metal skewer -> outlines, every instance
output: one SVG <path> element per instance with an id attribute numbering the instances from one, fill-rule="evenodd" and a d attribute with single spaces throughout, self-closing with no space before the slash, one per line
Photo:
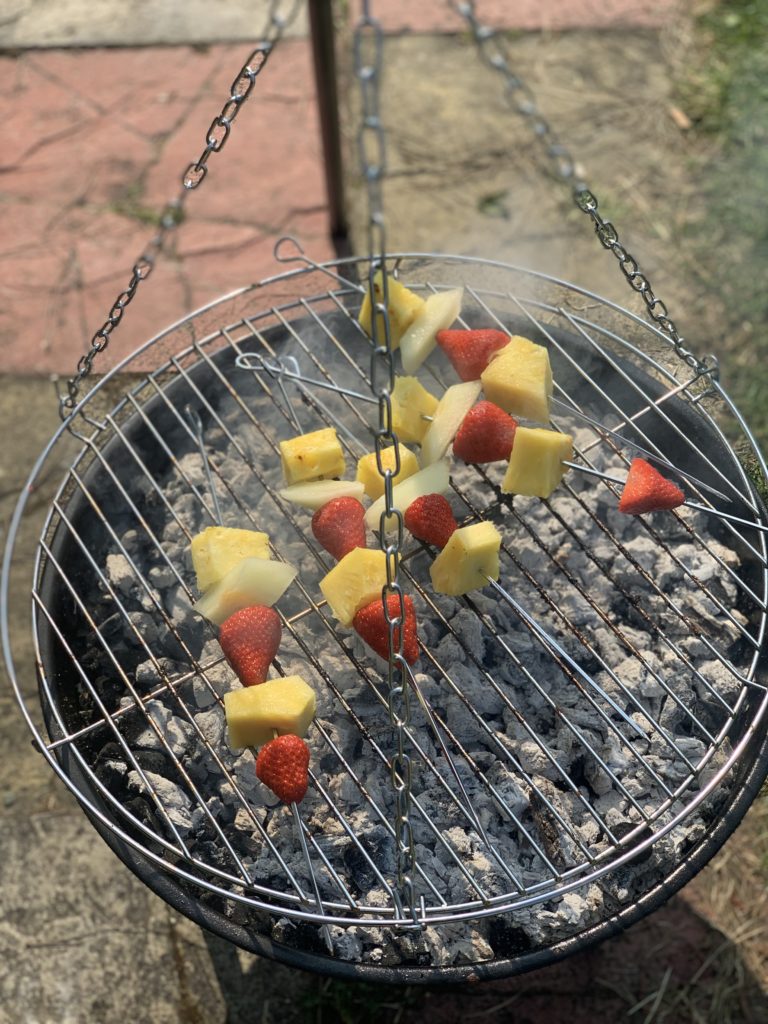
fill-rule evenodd
<path id="1" fill-rule="evenodd" d="M 222 513 L 215 490 L 208 456 L 204 441 L 204 432 L 202 422 L 197 410 L 188 405 L 184 409 L 184 413 L 194 431 L 216 513 L 217 525 L 223 525 Z M 323 915 L 323 904 L 316 875 L 312 864 L 300 814 L 297 803 L 293 801 L 290 806 L 302 851 L 308 870 L 318 912 Z M 324 923 L 320 928 L 326 947 L 332 956 L 335 951 L 328 926 Z M 290 410 L 290 401 L 281 381 L 278 382 Z M 248 749 L 255 759 L 257 755 L 257 750 L 249 745 Z M 273 728 L 273 739 L 280 734 Z"/>
<path id="2" fill-rule="evenodd" d="M 266 372 L 280 383 L 282 377 L 296 381 L 299 388 L 303 392 L 302 385 L 308 385 L 331 391 L 367 404 L 376 404 L 377 400 L 370 395 L 326 381 L 308 377 L 298 372 L 298 369 L 288 369 L 282 359 L 269 360 L 258 353 L 243 353 L 237 356 L 235 363 L 239 368 L 257 372 Z M 577 416 L 613 437 L 616 441 L 629 448 L 640 452 L 643 456 L 664 466 L 678 475 L 692 482 L 725 501 L 732 501 L 728 496 L 702 481 L 692 474 L 676 467 L 662 457 L 652 453 L 586 414 L 553 397 L 552 402 L 562 407 L 564 411 Z M 727 513 L 713 507 L 686 500 L 683 505 L 737 524 L 768 532 L 768 526 Z M 625 480 L 572 461 L 563 461 L 567 467 L 623 487 Z M 432 416 L 422 415 L 423 420 L 431 422 Z M 290 357 L 292 363 L 298 368 L 296 358 Z M 329 410 L 321 405 L 324 412 L 330 416 Z M 338 417 L 330 417 L 336 422 Z"/>

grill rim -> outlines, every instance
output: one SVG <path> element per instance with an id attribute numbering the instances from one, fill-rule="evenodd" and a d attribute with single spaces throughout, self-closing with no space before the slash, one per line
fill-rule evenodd
<path id="1" fill-rule="evenodd" d="M 46 460 L 51 450 L 59 440 L 63 431 L 67 429 L 69 423 L 75 418 L 82 407 L 92 400 L 94 393 L 110 379 L 138 356 L 159 341 L 198 316 L 203 312 L 214 309 L 218 306 L 237 297 L 259 288 L 278 281 L 283 281 L 296 276 L 302 276 L 312 272 L 303 268 L 290 271 L 265 280 L 255 285 L 246 286 L 221 297 L 178 321 L 131 353 L 115 367 L 86 394 L 67 422 L 60 427 L 51 439 L 36 463 L 30 476 L 30 481 L 34 480 L 40 468 Z M 9 567 L 13 552 L 13 543 L 23 511 L 23 507 L 26 503 L 23 494 L 11 521 L 3 568 L 3 596 L 7 602 L 7 566 Z M 24 701 L 20 698 L 15 674 L 10 656 L 10 640 L 7 634 L 7 625 L 5 616 L 3 616 L 2 627 L 4 654 L 6 654 L 6 659 L 14 688 L 17 692 L 17 698 L 27 722 L 33 734 L 37 735 L 37 730 L 24 705 Z M 479 260 L 474 260 L 470 262 L 487 263 L 493 266 L 533 276 L 588 296 L 593 295 L 578 287 L 549 276 L 495 261 Z M 726 393 L 717 384 L 717 389 L 721 399 L 725 401 L 729 409 L 752 444 L 752 449 L 765 469 L 765 464 L 760 453 L 748 428 Z M 439 971 L 444 972 L 458 971 L 457 980 L 461 980 L 473 973 L 477 974 L 481 973 L 485 976 L 491 976 L 483 967 L 482 962 L 463 968 L 428 968 L 429 972 Z M 654 328 L 624 308 L 597 296 L 593 296 L 601 303 L 609 306 L 623 315 L 633 318 L 645 329 L 657 334 L 660 339 L 669 345 L 669 341 Z M 454 260 L 458 262 L 467 262 L 465 257 L 447 257 L 443 255 L 418 253 L 416 254 L 394 254 L 393 258 L 398 259 L 408 258 L 416 260 L 427 259 Z M 748 799 L 740 813 L 736 816 L 732 824 L 718 844 L 714 846 L 713 850 L 718 849 L 740 821 L 754 796 L 753 793 Z M 610 924 L 613 918 L 609 918 L 597 925 L 587 929 L 582 935 L 588 935 L 593 932 L 598 933 L 593 941 L 599 941 L 600 937 L 607 937 L 608 933 L 602 935 L 603 928 Z M 564 952 L 554 956 L 555 960 L 572 952 L 571 944 L 574 939 L 570 938 L 549 948 L 556 951 L 562 944 Z M 712 855 L 712 852 L 708 852 L 690 874 L 679 883 L 678 888 L 702 867 Z M 396 968 L 392 971 L 395 976 L 392 980 L 400 980 L 403 971 L 414 970 L 416 975 L 423 974 L 424 969 Z M 362 262 L 359 258 L 350 258 L 346 260 L 338 260 L 329 265 L 338 266 L 352 263 L 356 264 Z M 381 971 L 388 969 L 363 965 L 362 969 L 366 975 L 368 971 L 374 972 L 378 978 Z M 521 968 L 526 970 L 536 966 L 541 966 L 545 962 L 551 962 L 551 960 L 541 961 L 537 960 L 540 954 L 538 951 L 530 956 L 537 961 L 529 967 Z M 60 776 L 77 798 L 79 793 L 70 785 L 69 779 L 57 771 Z M 361 965 L 350 965 L 355 968 L 350 976 L 360 976 Z M 206 339 L 194 337 L 193 345 L 202 345 Z M 746 754 L 745 750 L 733 764 L 742 764 L 741 759 Z M 636 902 L 640 905 L 646 901 L 647 893 Z M 671 893 L 671 891 L 660 897 L 659 902 L 663 902 Z M 301 957 L 314 955 L 301 953 L 301 951 L 292 951 Z M 44 749 L 43 754 L 51 761 L 50 752 Z M 86 807 L 82 808 L 92 821 L 92 816 Z M 639 915 L 650 912 L 658 902 Z M 319 292 L 318 298 L 325 298 L 327 293 Z M 720 831 L 719 827 L 713 830 L 713 835 L 717 835 Z M 496 960 L 494 964 L 505 964 L 509 962 Z M 328 973 L 327 964 L 319 969 Z M 755 794 L 760 786 L 760 781 L 757 781 L 755 789 Z M 642 846 L 633 856 L 643 853 Z M 623 910 L 615 919 L 623 918 L 624 912 Z M 724 818 L 730 818 L 732 809 L 729 807 L 729 813 Z M 511 972 L 505 968 L 502 973 L 507 975 Z M 705 416 L 710 419 L 709 415 L 706 410 L 702 410 Z M 712 847 L 712 842 L 705 843 L 707 848 Z M 619 929 L 625 925 L 616 924 L 616 929 Z M 124 397 L 118 408 L 128 399 Z M 678 872 L 676 868 L 671 877 L 676 876 Z M 227 920 L 223 919 L 227 926 L 232 925 Z M 279 947 L 289 951 L 292 947 Z M 759 499 L 753 492 L 753 496 L 759 503 Z M 743 797 L 747 783 L 741 792 Z M 717 825 L 721 825 L 721 819 L 717 819 Z M 293 301 L 287 306 L 296 306 Z M 103 826 L 96 829 L 101 833 Z M 666 884 L 659 887 L 666 890 Z M 228 328 L 220 328 L 218 333 Z M 114 835 L 119 844 L 119 836 Z M 136 851 L 141 857 L 141 849 Z M 578 883 L 572 887 L 578 889 Z M 308 302 L 313 300 L 304 298 Z M 183 895 L 182 899 L 189 899 Z M 665 367 L 663 372 L 668 373 Z M 59 758 L 57 753 L 54 759 Z M 690 859 L 694 859 L 692 854 Z"/>

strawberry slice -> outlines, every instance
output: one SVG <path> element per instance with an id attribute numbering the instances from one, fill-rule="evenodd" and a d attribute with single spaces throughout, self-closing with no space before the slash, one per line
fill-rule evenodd
<path id="1" fill-rule="evenodd" d="M 350 497 L 338 497 L 323 505 L 314 513 L 311 524 L 313 533 L 317 541 L 336 559 L 340 560 L 356 547 L 366 547 L 366 537 L 364 517 L 365 509 L 357 499 Z"/>
<path id="2" fill-rule="evenodd" d="M 464 418 L 454 439 L 453 450 L 455 456 L 466 462 L 478 464 L 508 459 L 511 453 L 517 424 L 516 420 L 492 402 L 482 400 L 474 406 Z"/>
<path id="3" fill-rule="evenodd" d="M 389 656 L 388 635 L 388 625 L 384 615 L 384 608 L 381 600 L 377 599 L 358 611 L 353 620 L 353 627 L 365 642 L 381 657 L 386 660 Z M 416 617 L 413 602 L 410 596 L 404 595 L 405 615 L 403 625 L 403 656 L 410 665 L 419 658 Z M 395 618 L 399 613 L 399 600 L 396 594 L 389 594 L 387 598 L 387 609 L 391 618 Z M 396 645 L 399 641 L 399 627 L 396 627 L 394 636 Z"/>
<path id="4" fill-rule="evenodd" d="M 511 337 L 503 331 L 488 329 L 470 330 L 462 329 L 438 331 L 436 338 L 438 344 L 446 354 L 462 381 L 478 380 L 488 365 L 492 354 L 509 343 Z"/>
<path id="5" fill-rule="evenodd" d="M 641 458 L 634 458 L 631 463 L 618 508 L 620 512 L 630 515 L 637 515 L 655 511 L 670 510 L 684 503 L 685 497 L 683 491 L 672 482 L 663 476 L 649 463 Z"/>
<path id="6" fill-rule="evenodd" d="M 310 752 L 304 740 L 292 734 L 284 734 L 276 737 L 262 746 L 258 753 L 256 761 L 256 773 L 259 780 L 276 794 L 281 801 L 287 804 L 298 803 L 306 796 L 309 780 L 308 771 Z"/>
<path id="7" fill-rule="evenodd" d="M 235 612 L 222 623 L 219 634 L 219 642 L 222 650 L 244 686 L 250 686 L 262 683 L 266 680 L 269 667 L 279 648 L 282 631 L 280 618 L 273 608 L 259 605 L 252 605 Z"/>
<path id="8" fill-rule="evenodd" d="M 458 526 L 449 503 L 443 495 L 434 493 L 420 496 L 408 505 L 404 515 L 404 524 L 414 537 L 442 549 Z"/>

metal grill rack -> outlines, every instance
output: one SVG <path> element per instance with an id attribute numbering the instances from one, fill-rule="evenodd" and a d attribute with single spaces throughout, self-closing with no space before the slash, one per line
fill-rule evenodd
<path id="1" fill-rule="evenodd" d="M 576 432 L 576 461 L 599 476 L 573 471 L 548 502 L 501 495 L 494 467 L 454 467 L 452 504 L 463 522 L 492 518 L 504 535 L 500 584 L 455 603 L 431 592 L 427 568 L 432 554 L 412 540 L 401 557 L 404 585 L 417 598 L 423 646 L 412 684 L 411 754 L 415 908 L 403 904 L 396 880 L 390 751 L 381 667 L 329 615 L 316 584 L 332 564 L 311 538 L 306 514 L 281 500 L 277 441 L 302 429 L 336 425 L 350 465 L 372 446 L 373 420 L 365 403 L 370 342 L 357 323 L 366 260 L 302 266 L 198 311 L 143 347 L 117 370 L 131 370 L 164 353 L 163 367 L 143 376 L 104 419 L 91 415 L 101 384 L 83 401 L 75 427 L 61 430 L 38 462 L 15 516 L 3 576 L 5 603 L 27 496 L 75 429 L 79 447 L 50 510 L 36 558 L 33 598 L 42 713 L 21 695 L 5 621 L 4 646 L 22 708 L 44 755 L 121 857 L 180 908 L 249 948 L 328 971 L 370 969 L 345 963 L 332 929 L 365 928 L 420 935 L 444 924 L 494 928 L 493 955 L 454 970 L 460 975 L 518 971 L 650 909 L 704 864 L 742 817 L 766 773 L 764 645 L 768 588 L 764 508 L 733 448 L 738 439 L 754 442 L 719 384 L 681 360 L 663 334 L 634 314 L 572 285 L 492 261 L 420 254 L 391 257 L 404 283 L 423 294 L 462 283 L 466 325 L 504 326 L 549 347 L 558 401 L 553 426 Z M 284 675 L 301 665 L 320 695 L 311 735 L 311 785 L 298 820 L 270 804 L 221 736 L 221 693 L 236 684 L 204 623 L 185 607 L 195 598 L 187 549 L 193 533 L 218 519 L 217 500 L 225 523 L 269 531 L 274 556 L 300 565 L 300 576 L 279 604 L 286 637 L 275 666 Z M 631 520 L 614 512 L 619 487 L 599 474 L 626 469 L 634 444 L 678 466 L 697 507 Z M 554 913 L 566 895 L 591 888 L 602 895 L 593 910 L 541 940 L 510 941 L 520 918 Z M 435 354 L 420 373 L 433 392 L 452 382 L 449 366 Z M 647 545 L 664 554 L 666 581 L 648 571 Z M 431 975 L 404 962 L 394 976 Z M 189 419 L 189 407 L 200 416 L 202 436 Z"/>

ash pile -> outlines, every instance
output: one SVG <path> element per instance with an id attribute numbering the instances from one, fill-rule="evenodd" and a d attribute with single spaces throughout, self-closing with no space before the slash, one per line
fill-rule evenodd
<path id="1" fill-rule="evenodd" d="M 613 490 L 597 480 L 572 473 L 549 501 L 500 495 L 500 468 L 453 465 L 451 503 L 458 521 L 490 517 L 503 533 L 501 582 L 538 626 L 538 631 L 490 589 L 455 599 L 432 592 L 428 568 L 434 553 L 409 539 L 403 558 L 404 589 L 414 598 L 422 650 L 413 678 L 429 715 L 412 692 L 408 749 L 413 765 L 411 821 L 414 835 L 416 908 L 426 919 L 420 931 L 392 927 L 398 904 L 385 668 L 351 630 L 340 629 L 320 600 L 319 581 L 334 563 L 312 540 L 308 511 L 285 505 L 275 494 L 282 484 L 277 442 L 295 432 L 270 383 L 233 367 L 233 352 L 223 350 L 204 374 L 183 376 L 141 421 L 131 445 L 119 439 L 110 460 L 121 475 L 120 487 L 92 487 L 109 528 L 97 531 L 76 586 L 71 644 L 79 666 L 59 706 L 69 731 L 85 730 L 76 747 L 120 825 L 168 864 L 199 880 L 190 891 L 223 915 L 279 943 L 326 955 L 326 935 L 339 959 L 382 966 L 478 963 L 556 944 L 627 907 L 666 876 L 701 838 L 727 797 L 727 780 L 708 799 L 697 800 L 727 760 L 744 690 L 741 674 L 753 653 L 748 639 L 754 610 L 743 576 L 744 550 L 725 530 L 715 536 L 710 518 L 687 509 L 639 518 L 619 515 Z M 225 525 L 265 530 L 278 557 L 299 568 L 298 580 L 279 601 L 285 632 L 273 674 L 302 674 L 317 694 L 317 716 L 309 735 L 312 781 L 297 821 L 256 778 L 253 754 L 229 749 L 221 697 L 239 683 L 221 653 L 213 629 L 194 614 L 189 538 L 213 522 L 205 467 L 184 423 L 182 409 L 191 401 L 199 403 Z M 297 407 L 308 429 L 343 421 L 348 467 L 372 447 L 370 412 L 332 394 L 320 408 L 307 399 Z M 360 388 L 359 370 L 326 361 L 326 334 L 305 324 L 299 360 L 333 366 L 340 383 Z M 627 473 L 620 454 L 604 444 L 590 454 L 591 466 L 615 476 Z M 592 429 L 564 421 L 580 450 L 595 441 Z"/>

